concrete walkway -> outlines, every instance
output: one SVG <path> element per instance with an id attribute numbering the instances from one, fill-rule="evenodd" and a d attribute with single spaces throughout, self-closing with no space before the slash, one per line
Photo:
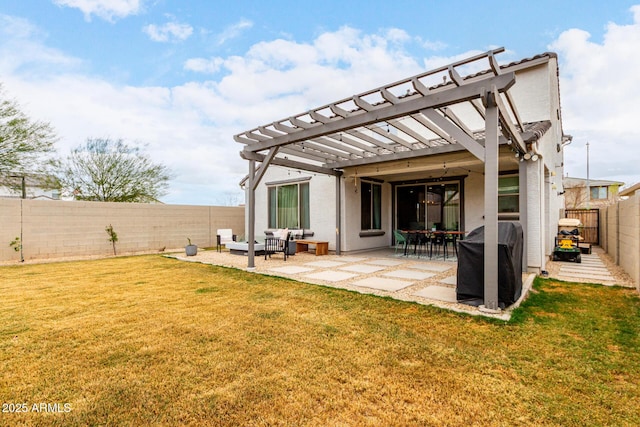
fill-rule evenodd
<path id="1" fill-rule="evenodd" d="M 581 254 L 582 263 L 568 262 L 561 262 L 557 261 L 553 264 L 558 264 L 554 272 L 550 272 L 551 277 L 561 280 L 573 282 L 599 283 L 608 286 L 619 284 L 614 276 L 600 257 L 598 248 L 594 248 L 592 254 Z"/>

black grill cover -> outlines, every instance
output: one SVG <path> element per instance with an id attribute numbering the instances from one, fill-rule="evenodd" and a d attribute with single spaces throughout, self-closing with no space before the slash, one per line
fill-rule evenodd
<path id="1" fill-rule="evenodd" d="M 517 222 L 498 222 L 498 295 L 499 305 L 503 308 L 516 302 L 522 293 L 522 265 L 523 243 L 523 232 L 521 224 Z M 484 304 L 484 226 L 474 229 L 464 240 L 459 241 L 457 279 L 456 293 L 458 302 L 474 305 Z"/>

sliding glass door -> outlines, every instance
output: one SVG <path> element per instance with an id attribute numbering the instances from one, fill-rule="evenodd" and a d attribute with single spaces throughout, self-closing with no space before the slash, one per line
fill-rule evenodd
<path id="1" fill-rule="evenodd" d="M 396 186 L 396 228 L 404 230 L 436 229 L 441 230 L 459 230 L 460 222 L 460 183 L 425 183 L 423 184 L 400 185 Z"/>

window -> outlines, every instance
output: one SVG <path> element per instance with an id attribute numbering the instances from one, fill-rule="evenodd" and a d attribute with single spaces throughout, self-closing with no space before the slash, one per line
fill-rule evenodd
<path id="1" fill-rule="evenodd" d="M 591 199 L 606 200 L 608 197 L 607 187 L 605 186 L 600 186 L 596 187 L 590 187 L 591 197 Z"/>
<path id="2" fill-rule="evenodd" d="M 381 197 L 382 187 L 380 184 L 363 181 L 361 181 L 361 230 L 381 230 Z"/>
<path id="3" fill-rule="evenodd" d="M 499 177 L 498 184 L 498 213 L 515 213 L 519 212 L 519 176 L 505 176 L 503 177 Z"/>
<path id="4" fill-rule="evenodd" d="M 268 187 L 268 204 L 269 208 L 268 217 L 268 222 L 269 228 L 277 228 L 306 229 L 310 228 L 309 195 L 309 182 L 275 186 Z"/>

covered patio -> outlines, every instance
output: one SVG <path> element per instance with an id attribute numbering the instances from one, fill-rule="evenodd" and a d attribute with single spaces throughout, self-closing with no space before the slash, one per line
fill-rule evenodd
<path id="1" fill-rule="evenodd" d="M 255 253 L 253 243 L 256 239 L 256 191 L 270 164 L 335 177 L 335 255 L 342 255 L 342 236 L 345 220 L 342 209 L 344 180 L 362 177 L 411 177 L 406 173 L 436 171 L 465 170 L 483 175 L 484 269 L 484 310 L 500 312 L 498 298 L 498 173 L 506 164 L 518 171 L 520 179 L 520 194 L 526 194 L 528 164 L 538 160 L 537 141 L 551 126 L 547 120 L 524 123 L 510 89 L 516 84 L 515 71 L 505 72 L 494 57 L 505 50 L 501 48 L 481 54 L 274 122 L 235 135 L 234 139 L 244 145 L 241 155 L 249 163 L 249 173 L 244 183 L 247 193 L 247 239 L 249 246 L 247 266 L 250 271 L 256 268 Z M 523 272 L 527 270 L 527 205 L 524 197 L 519 197 L 518 219 L 524 230 Z M 459 69 L 466 67 L 477 69 L 482 66 L 489 70 L 462 78 Z M 527 67 L 535 66 L 537 58 L 527 60 Z M 540 58 L 540 64 L 548 59 Z"/>

